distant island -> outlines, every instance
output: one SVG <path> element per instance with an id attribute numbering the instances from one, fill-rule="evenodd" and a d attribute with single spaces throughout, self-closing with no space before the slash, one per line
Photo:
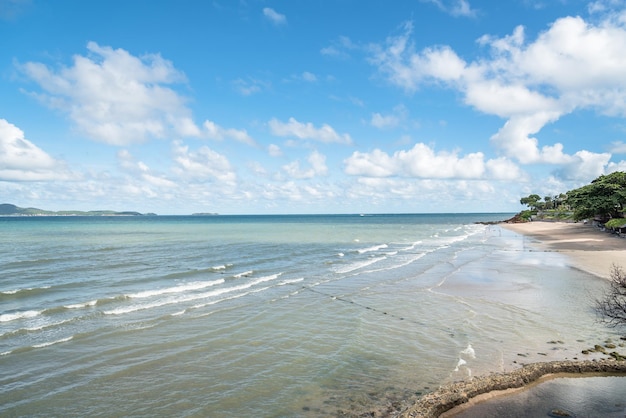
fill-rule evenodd
<path id="1" fill-rule="evenodd" d="M 135 211 L 124 211 L 120 212 L 108 210 L 90 211 L 78 211 L 74 210 L 60 211 L 51 211 L 34 208 L 22 208 L 12 204 L 0 204 L 0 216 L 156 216 L 156 214 L 152 213 L 143 214 Z"/>

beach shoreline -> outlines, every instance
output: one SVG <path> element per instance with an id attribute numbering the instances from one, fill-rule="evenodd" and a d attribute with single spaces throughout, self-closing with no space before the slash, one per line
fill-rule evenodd
<path id="1" fill-rule="evenodd" d="M 497 396 L 511 396 L 530 387 L 540 381 L 558 377 L 564 373 L 583 377 L 606 373 L 626 376 L 626 361 L 620 361 L 609 359 L 551 361 L 528 364 L 510 372 L 498 373 L 477 377 L 468 381 L 456 382 L 444 385 L 435 391 L 420 398 L 417 403 L 402 412 L 401 417 L 420 418 L 446 416 L 454 416 L 457 411 L 465 410 L 478 402 Z M 578 223 L 533 221 L 526 223 L 501 223 L 497 226 L 524 236 L 526 251 L 557 252 L 565 255 L 569 266 L 609 281 L 612 265 L 620 265 L 621 260 L 626 260 L 626 240 L 589 224 Z"/>
<path id="2" fill-rule="evenodd" d="M 552 251 L 564 254 L 567 258 L 570 266 L 602 278 L 609 279 L 612 264 L 618 265 L 626 259 L 626 239 L 601 230 L 597 227 L 590 224 L 576 223 L 534 221 L 526 223 L 503 223 L 498 226 L 529 238 L 528 245 L 531 249 L 548 252 Z"/>

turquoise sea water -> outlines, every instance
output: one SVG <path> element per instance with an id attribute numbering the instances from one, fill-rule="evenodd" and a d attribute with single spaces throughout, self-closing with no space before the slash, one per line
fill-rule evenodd
<path id="1" fill-rule="evenodd" d="M 516 368 L 521 362 L 571 358 L 613 333 L 595 322 L 592 300 L 607 283 L 569 267 L 562 254 L 535 252 L 525 238 L 495 226 L 478 225 L 473 222 L 505 219 L 505 214 L 476 215 L 396 215 L 153 217 L 70 217 L 0 218 L 0 416 L 85 416 L 274 417 L 358 415 L 374 411 L 392 411 L 441 384 L 479 374 Z"/>

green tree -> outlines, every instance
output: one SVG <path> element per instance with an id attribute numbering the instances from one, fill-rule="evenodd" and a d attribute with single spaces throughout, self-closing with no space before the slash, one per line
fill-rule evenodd
<path id="1" fill-rule="evenodd" d="M 562 193 L 558 195 L 555 195 L 553 199 L 554 208 L 557 209 L 561 208 L 561 207 L 565 202 L 567 198 L 566 194 Z"/>
<path id="2" fill-rule="evenodd" d="M 531 194 L 530 196 L 524 197 L 520 199 L 520 204 L 528 206 L 531 209 L 537 209 L 538 203 L 541 199 L 540 195 L 535 194 Z"/>
<path id="3" fill-rule="evenodd" d="M 574 211 L 574 219 L 579 220 L 599 216 L 606 218 L 611 218 L 618 217 L 623 211 L 626 204 L 626 172 L 615 172 L 608 175 L 603 175 L 593 180 L 591 184 L 572 190 L 567 193 L 567 202 Z"/>
<path id="4" fill-rule="evenodd" d="M 546 196 L 544 197 L 545 207 L 547 209 L 553 209 L 553 205 L 552 196 Z"/>

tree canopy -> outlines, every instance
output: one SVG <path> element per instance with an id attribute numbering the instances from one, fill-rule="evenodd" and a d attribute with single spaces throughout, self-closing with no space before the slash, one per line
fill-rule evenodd
<path id="1" fill-rule="evenodd" d="M 596 216 L 600 216 L 608 219 L 618 217 L 623 211 L 626 204 L 626 172 L 616 172 L 606 175 L 602 175 L 591 182 L 591 184 L 567 192 L 567 202 L 574 212 L 574 219 L 579 220 Z"/>
<path id="2" fill-rule="evenodd" d="M 522 205 L 526 205 L 532 208 L 536 207 L 538 202 L 542 199 L 541 198 L 540 196 L 536 194 L 531 194 L 530 196 L 524 197 L 519 200 Z"/>

